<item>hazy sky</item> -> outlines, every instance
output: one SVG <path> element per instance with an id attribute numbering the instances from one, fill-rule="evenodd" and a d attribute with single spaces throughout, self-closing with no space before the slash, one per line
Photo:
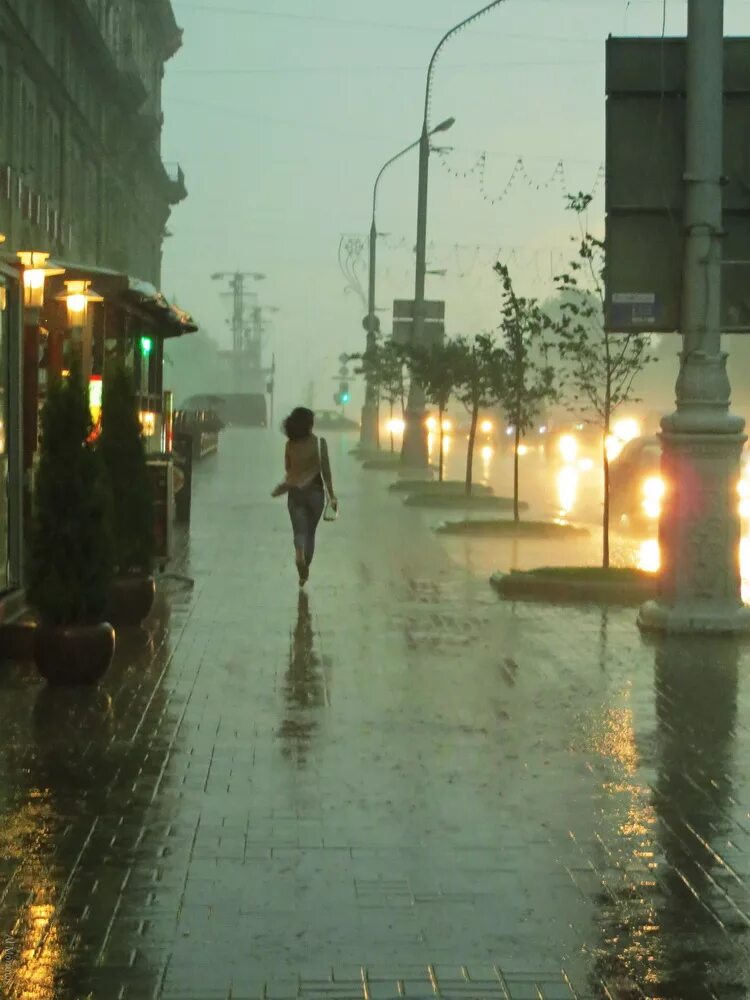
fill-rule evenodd
<path id="1" fill-rule="evenodd" d="M 191 196 L 173 213 L 165 256 L 164 290 L 196 315 L 207 331 L 228 345 L 228 305 L 209 275 L 216 270 L 260 270 L 269 277 L 257 285 L 261 302 L 280 307 L 268 345 L 278 356 L 281 398 L 288 403 L 314 379 L 318 407 L 330 406 L 338 354 L 362 349 L 364 308 L 355 293 L 346 293 L 337 255 L 342 234 L 368 234 L 373 181 L 383 163 L 420 134 L 427 63 L 443 33 L 483 4 L 462 0 L 172 0 L 184 33 L 184 48 L 168 67 L 165 92 L 164 158 L 182 163 Z M 664 15 L 667 34 L 685 34 L 686 0 L 617 0 L 508 0 L 450 41 L 433 77 L 432 123 L 455 115 L 456 126 L 435 142 L 453 148 L 430 159 L 429 267 L 448 273 L 428 278 L 428 297 L 446 298 L 448 333 L 475 333 L 497 324 L 498 290 L 490 268 L 499 255 L 509 262 L 524 292 L 544 297 L 551 289 L 550 276 L 563 258 L 574 220 L 563 209 L 563 191 L 592 190 L 604 158 L 604 43 L 608 34 L 661 34 Z M 388 308 L 394 297 L 413 297 L 417 159 L 415 152 L 397 163 L 382 180 L 379 199 L 378 307 Z M 726 0 L 726 33 L 750 35 L 750 0 Z M 604 211 L 599 185 L 594 218 Z M 519 157 L 524 167 L 506 189 Z M 366 285 L 366 247 L 360 269 Z M 484 171 L 476 165 L 486 152 Z"/>

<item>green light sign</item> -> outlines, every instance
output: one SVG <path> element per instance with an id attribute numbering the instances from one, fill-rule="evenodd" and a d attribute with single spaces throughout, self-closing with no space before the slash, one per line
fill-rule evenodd
<path id="1" fill-rule="evenodd" d="M 141 351 L 144 357 L 148 357 L 151 353 L 153 348 L 153 342 L 152 338 L 145 336 L 140 337 L 140 345 Z"/>

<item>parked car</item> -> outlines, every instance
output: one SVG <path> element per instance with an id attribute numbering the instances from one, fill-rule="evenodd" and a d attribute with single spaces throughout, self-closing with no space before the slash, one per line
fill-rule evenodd
<path id="1" fill-rule="evenodd" d="M 318 430 L 335 432 L 336 431 L 342 431 L 355 430 L 359 428 L 359 423 L 334 410 L 320 410 L 315 412 L 315 425 Z"/>

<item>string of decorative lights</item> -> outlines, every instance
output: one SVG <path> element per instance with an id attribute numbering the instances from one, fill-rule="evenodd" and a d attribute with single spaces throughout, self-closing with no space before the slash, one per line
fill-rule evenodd
<path id="1" fill-rule="evenodd" d="M 436 149 L 440 164 L 447 173 L 456 179 L 468 179 L 477 176 L 481 197 L 490 204 L 496 205 L 505 200 L 518 182 L 524 182 L 529 189 L 539 192 L 547 190 L 558 184 L 562 194 L 569 192 L 565 162 L 562 158 L 557 161 L 551 174 L 545 180 L 535 180 L 527 168 L 524 158 L 520 156 L 516 158 L 510 175 L 498 194 L 491 194 L 488 189 L 489 185 L 487 179 L 489 154 L 484 150 L 472 165 L 462 170 L 453 166 L 450 160 L 455 151 Z M 596 195 L 602 186 L 605 175 L 604 165 L 600 165 L 590 190 L 591 195 Z"/>

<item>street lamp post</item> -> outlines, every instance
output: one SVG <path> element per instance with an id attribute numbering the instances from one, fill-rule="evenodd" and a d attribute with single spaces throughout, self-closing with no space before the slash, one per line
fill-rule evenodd
<path id="1" fill-rule="evenodd" d="M 413 342 L 420 346 L 424 340 L 427 212 L 428 204 L 428 178 L 430 147 L 429 119 L 433 71 L 439 54 L 448 41 L 462 30 L 501 4 L 505 0 L 494 0 L 455 26 L 443 36 L 433 53 L 428 67 L 422 132 L 419 144 L 419 174 L 414 312 Z M 412 467 L 426 468 L 428 464 L 427 432 L 424 422 L 424 393 L 421 387 L 412 380 L 408 399 L 402 455 L 402 464 Z"/>
<path id="2" fill-rule="evenodd" d="M 741 450 L 746 439 L 743 419 L 730 413 L 730 386 L 721 345 L 721 282 L 723 223 L 722 203 L 723 165 L 723 0 L 689 0 L 687 53 L 685 246 L 682 319 L 683 347 L 676 389 L 676 411 L 662 420 L 662 466 L 667 486 L 659 529 L 662 560 L 658 600 L 642 607 L 638 622 L 643 629 L 673 633 L 750 632 L 750 611 L 742 605 L 739 557 L 740 527 L 738 490 Z"/>
<path id="3" fill-rule="evenodd" d="M 366 320 L 367 330 L 366 350 L 369 355 L 374 351 L 380 326 L 376 308 L 376 270 L 377 248 L 377 226 L 376 221 L 378 188 L 383 175 L 391 165 L 421 144 L 417 139 L 388 160 L 379 171 L 373 187 L 372 214 L 369 243 L 368 313 Z M 378 401 L 378 390 L 371 375 L 367 372 L 365 403 L 362 413 L 360 443 L 361 449 L 369 451 L 379 450 Z M 449 118 L 442 122 L 432 130 L 431 134 L 448 130 L 454 123 L 454 118 Z"/>

